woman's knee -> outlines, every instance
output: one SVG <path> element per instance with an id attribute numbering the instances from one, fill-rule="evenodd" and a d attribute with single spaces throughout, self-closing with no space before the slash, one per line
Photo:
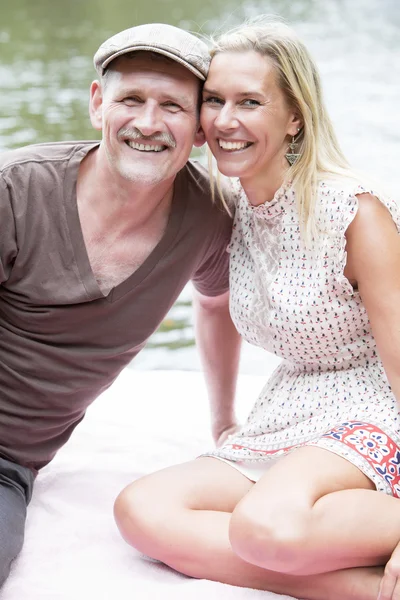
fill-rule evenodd
<path id="1" fill-rule="evenodd" d="M 307 546 L 308 533 L 307 528 L 308 517 L 307 512 L 286 510 L 283 506 L 278 518 L 266 503 L 262 512 L 250 502 L 242 501 L 234 511 L 230 522 L 229 535 L 232 548 L 235 553 L 245 561 L 269 570 L 289 574 L 297 574 L 302 570 L 306 556 L 304 551 Z"/>
<path id="2" fill-rule="evenodd" d="M 193 510 L 205 510 L 231 512 L 237 503 L 253 485 L 246 478 L 227 464 L 212 458 L 202 458 L 186 463 L 167 468 L 139 479 L 126 487 L 116 499 L 114 510 L 115 518 L 122 535 L 130 545 L 138 547 L 138 541 L 151 536 L 157 538 L 175 536 L 174 526 L 179 524 Z"/>
<path id="3" fill-rule="evenodd" d="M 161 493 L 155 490 L 151 480 L 151 475 L 140 479 L 127 486 L 118 496 L 115 501 L 114 508 L 114 517 L 120 532 L 125 541 L 139 550 L 145 552 L 144 546 L 147 546 L 147 542 L 155 538 L 159 534 L 163 521 L 166 517 L 165 508 L 162 504 L 162 497 Z"/>

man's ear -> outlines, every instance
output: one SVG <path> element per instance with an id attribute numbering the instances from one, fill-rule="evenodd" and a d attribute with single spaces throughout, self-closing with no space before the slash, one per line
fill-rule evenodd
<path id="1" fill-rule="evenodd" d="M 102 108 L 103 94 L 101 84 L 98 80 L 92 82 L 90 89 L 89 112 L 91 123 L 94 129 L 98 130 L 102 130 Z"/>
<path id="2" fill-rule="evenodd" d="M 199 126 L 197 132 L 196 132 L 194 141 L 193 145 L 196 147 L 201 147 L 206 141 L 205 136 L 203 130 L 199 124 Z"/>

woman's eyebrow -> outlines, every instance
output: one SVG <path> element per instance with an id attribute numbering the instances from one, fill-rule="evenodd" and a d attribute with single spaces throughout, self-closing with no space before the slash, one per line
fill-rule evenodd
<path id="1" fill-rule="evenodd" d="M 253 98 L 258 97 L 264 97 L 264 96 L 260 91 L 252 90 L 248 90 L 250 91 L 241 92 L 236 95 L 239 97 L 249 97 Z"/>
<path id="2" fill-rule="evenodd" d="M 236 93 L 235 95 L 239 97 L 249 97 L 249 96 L 253 97 L 258 96 L 256 97 L 260 97 L 264 95 L 258 90 L 248 90 L 250 91 L 245 91 Z M 221 94 L 221 91 L 211 89 L 204 86 L 203 88 L 203 92 L 210 94 L 217 95 L 217 96 Z"/>
<path id="3" fill-rule="evenodd" d="M 220 93 L 219 91 L 208 88 L 205 85 L 203 88 L 203 92 L 205 92 L 211 94 L 218 95 Z"/>

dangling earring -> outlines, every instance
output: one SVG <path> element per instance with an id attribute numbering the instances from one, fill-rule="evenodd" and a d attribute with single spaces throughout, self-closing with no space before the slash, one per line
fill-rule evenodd
<path id="1" fill-rule="evenodd" d="M 296 153 L 295 150 L 297 143 L 295 137 L 296 136 L 292 136 L 292 141 L 289 145 L 290 152 L 286 153 L 285 156 L 290 166 L 291 166 L 300 158 L 301 154 L 302 153 Z M 296 130 L 299 132 L 300 130 L 301 129 Z"/>

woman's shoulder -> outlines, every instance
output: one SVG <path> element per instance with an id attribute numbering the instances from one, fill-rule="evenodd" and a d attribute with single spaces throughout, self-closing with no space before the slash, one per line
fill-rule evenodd
<path id="1" fill-rule="evenodd" d="M 320 199 L 330 198 L 334 198 L 336 201 L 342 199 L 346 201 L 356 196 L 363 194 L 369 194 L 377 197 L 384 201 L 390 197 L 383 189 L 383 186 L 361 175 L 353 174 L 349 173 L 349 175 L 328 175 L 320 177 L 318 184 L 318 195 Z"/>
<path id="2" fill-rule="evenodd" d="M 398 204 L 386 193 L 379 189 L 379 184 L 368 181 L 366 177 L 348 176 L 334 176 L 321 178 L 318 187 L 318 199 L 319 219 L 326 224 L 336 225 L 335 229 L 346 229 L 348 225 L 353 219 L 359 208 L 359 202 L 360 196 L 367 195 L 374 196 L 383 204 L 387 207 L 397 225 L 400 225 L 400 212 Z"/>
<path id="3" fill-rule="evenodd" d="M 329 206 L 329 199 L 336 203 L 341 200 L 345 202 L 351 197 L 356 195 L 359 193 L 364 193 L 368 191 L 372 191 L 370 187 L 355 177 L 335 176 L 326 176 L 320 179 L 318 185 L 318 195 L 320 200 L 324 201 L 325 200 Z"/>

